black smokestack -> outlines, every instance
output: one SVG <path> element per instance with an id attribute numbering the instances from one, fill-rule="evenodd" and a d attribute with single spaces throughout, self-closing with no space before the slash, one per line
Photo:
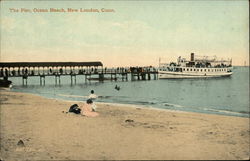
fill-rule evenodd
<path id="1" fill-rule="evenodd" d="M 191 53 L 191 60 L 189 61 L 194 61 L 194 53 Z"/>

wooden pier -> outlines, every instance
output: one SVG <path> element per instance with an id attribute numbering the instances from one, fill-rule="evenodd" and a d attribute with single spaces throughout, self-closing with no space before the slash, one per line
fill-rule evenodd
<path id="1" fill-rule="evenodd" d="M 149 80 L 154 79 L 154 80 L 158 79 L 158 73 L 156 69 L 152 67 L 132 67 L 126 68 L 122 67 L 112 68 L 104 68 L 102 62 L 8 62 L 4 63 L 0 63 L 0 78 L 7 79 L 11 77 L 22 77 L 23 85 L 28 85 L 28 77 L 40 77 L 40 85 L 45 85 L 45 78 L 48 76 L 55 76 L 55 84 L 61 84 L 61 76 L 71 76 L 71 84 L 76 84 L 76 80 L 77 76 L 81 75 L 85 76 L 85 82 L 94 80 L 99 81 L 111 80 L 112 81 L 117 81 L 118 79 L 124 81 L 128 81 L 129 77 L 131 81 L 140 80 Z"/>

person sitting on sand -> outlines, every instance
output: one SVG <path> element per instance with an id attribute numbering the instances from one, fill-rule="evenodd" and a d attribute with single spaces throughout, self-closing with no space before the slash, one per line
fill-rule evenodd
<path id="1" fill-rule="evenodd" d="M 83 106 L 82 104 L 81 110 L 81 114 L 85 116 L 91 117 L 95 117 L 99 115 L 97 112 L 92 111 L 92 107 L 91 107 L 93 103 L 94 102 L 90 99 L 89 98 Z"/>
<path id="2" fill-rule="evenodd" d="M 89 95 L 89 99 L 92 100 L 93 103 L 92 104 L 92 110 L 95 111 L 96 111 L 96 107 L 97 108 L 94 102 L 93 101 L 97 99 L 98 97 L 95 93 L 94 95 L 94 90 L 91 90 L 91 94 Z"/>

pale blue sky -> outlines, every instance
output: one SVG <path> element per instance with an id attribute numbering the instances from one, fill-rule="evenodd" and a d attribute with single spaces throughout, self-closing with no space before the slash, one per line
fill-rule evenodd
<path id="1" fill-rule="evenodd" d="M 247 0 L 236 1 L 194 1 L 190 0 L 188 1 L 108 1 L 51 1 L 45 1 L 39 2 L 33 1 L 27 1 L 1 2 L 1 61 L 102 61 L 105 66 L 117 66 L 158 65 L 158 60 L 160 56 L 162 60 L 171 61 L 176 60 L 178 56 L 188 57 L 192 51 L 198 55 L 204 55 L 228 58 L 233 58 L 234 65 L 243 65 L 245 61 L 249 60 L 249 5 Z M 114 9 L 115 13 L 54 13 L 50 12 L 46 13 L 16 13 L 10 12 L 9 8 L 14 8 L 19 9 L 24 8 L 32 10 L 35 8 L 45 9 L 56 8 L 77 8 L 98 8 L 96 9 L 107 8 Z"/>

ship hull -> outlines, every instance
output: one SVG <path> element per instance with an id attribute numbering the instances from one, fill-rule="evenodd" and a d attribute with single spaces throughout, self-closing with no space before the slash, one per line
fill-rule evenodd
<path id="1" fill-rule="evenodd" d="M 158 73 L 159 79 L 173 79 L 178 78 L 176 79 L 189 78 L 205 78 L 222 77 L 227 77 L 231 76 L 233 72 L 217 73 L 196 73 L 198 74 L 193 73 L 177 72 L 173 72 L 159 71 Z"/>

